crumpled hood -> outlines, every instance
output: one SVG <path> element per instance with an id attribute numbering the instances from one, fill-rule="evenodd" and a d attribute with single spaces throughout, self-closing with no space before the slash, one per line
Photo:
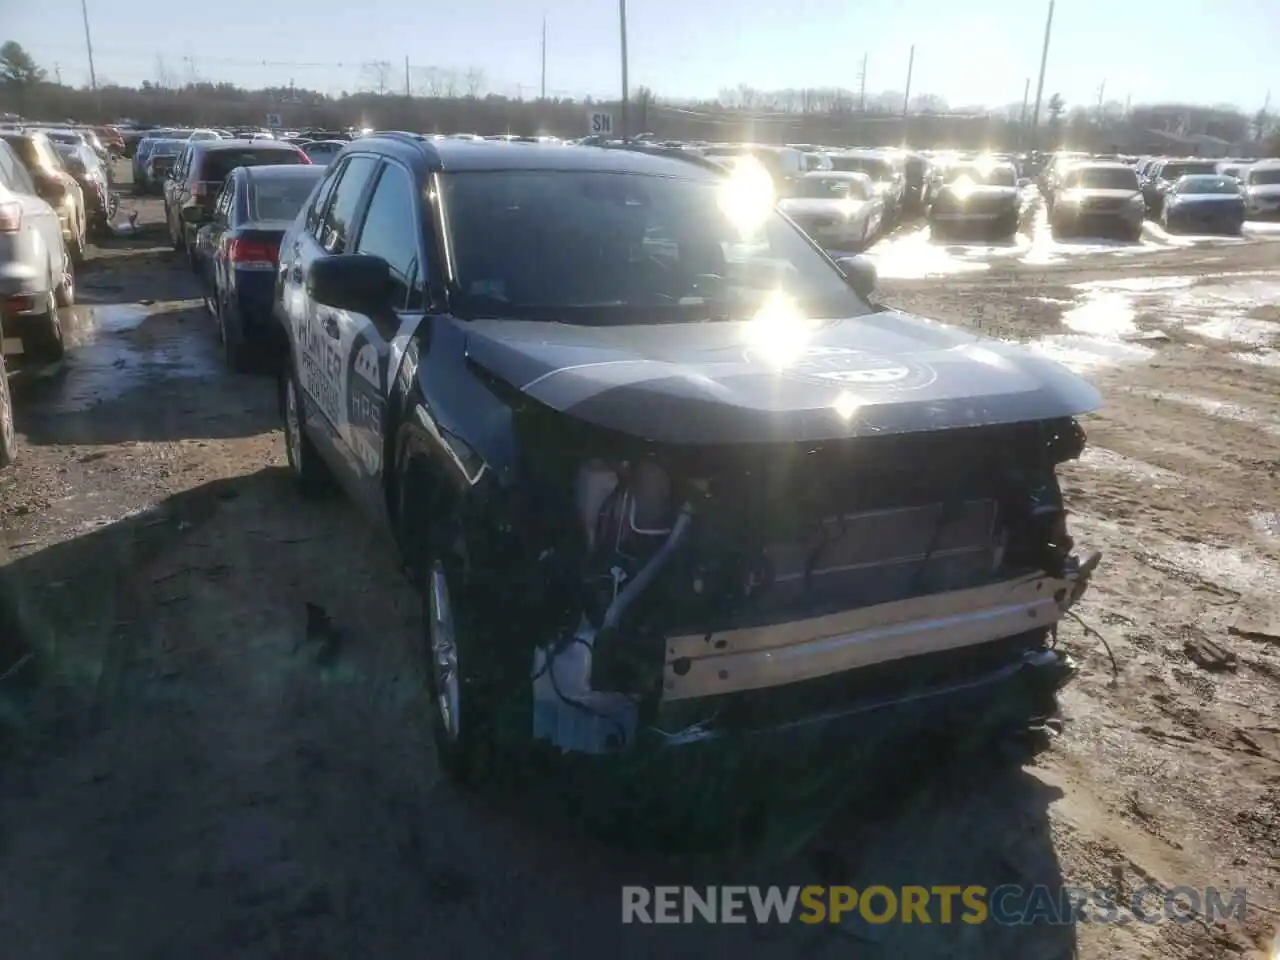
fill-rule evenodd
<path id="1" fill-rule="evenodd" d="M 1081 414 L 1098 408 L 1101 397 L 1091 384 L 1057 364 L 1020 347 L 891 310 L 855 318 L 825 321 L 807 336 L 752 349 L 748 321 L 612 326 L 574 326 L 551 322 L 483 320 L 467 322 L 467 356 L 471 362 L 540 403 L 588 423 L 658 442 L 694 444 L 824 440 L 1030 421 Z M 778 360 L 789 353 L 795 360 L 783 366 Z"/>

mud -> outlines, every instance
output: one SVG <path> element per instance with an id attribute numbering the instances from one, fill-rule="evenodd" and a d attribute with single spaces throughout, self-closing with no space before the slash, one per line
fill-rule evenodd
<path id="1" fill-rule="evenodd" d="M 886 279 L 883 297 L 899 307 L 1064 353 L 1075 349 L 1106 395 L 1106 408 L 1085 423 L 1092 447 L 1065 477 L 1077 540 L 1106 552 L 1093 591 L 1059 635 L 1083 671 L 1064 699 L 1065 729 L 1024 769 L 932 763 L 930 757 L 888 809 L 825 811 L 822 829 L 763 862 L 732 855 L 691 863 L 660 852 L 609 848 L 576 826 L 576 816 L 526 796 L 465 796 L 441 781 L 430 748 L 418 647 L 419 611 L 388 550 L 343 502 L 300 503 L 287 482 L 271 383 L 221 369 L 215 333 L 184 263 L 159 247 L 157 203 L 138 200 L 139 232 L 98 251 L 80 278 L 82 306 L 69 313 L 77 344 L 64 366 L 16 385 L 22 459 L 0 478 L 3 548 L 0 665 L 0 955 L 7 957 L 363 957 L 612 955 L 690 957 L 730 951 L 759 957 L 1171 958 L 1242 957 L 1268 946 L 1280 914 L 1280 638 L 1234 626 L 1279 621 L 1280 367 L 1259 362 L 1259 323 L 1280 325 L 1256 310 L 1279 248 L 1267 242 L 1067 253 L 1052 265 L 981 253 L 984 269 L 939 280 Z M 620 927 L 620 884 L 655 883 L 1047 884 L 1248 888 L 1247 921 L 1057 926 Z M 1207 671 L 1186 652 L 1208 642 L 1230 651 L 1234 668 Z M 337 628 L 323 639 L 307 635 L 305 605 L 322 604 Z M 1202 328 L 1244 311 L 1249 327 Z M 20 627 L 30 661 L 12 642 Z"/>

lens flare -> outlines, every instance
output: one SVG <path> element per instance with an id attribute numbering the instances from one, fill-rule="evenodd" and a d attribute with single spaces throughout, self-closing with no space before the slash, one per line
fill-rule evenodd
<path id="1" fill-rule="evenodd" d="M 802 312 L 794 300 L 780 290 L 769 295 L 745 328 L 747 346 L 752 357 L 778 369 L 789 367 L 804 354 L 809 345 L 815 325 Z"/>
<path id="2" fill-rule="evenodd" d="M 758 229 L 772 212 L 775 202 L 774 184 L 769 172 L 757 161 L 750 157 L 738 158 L 721 189 L 719 200 L 720 209 L 741 233 L 748 234 Z"/>

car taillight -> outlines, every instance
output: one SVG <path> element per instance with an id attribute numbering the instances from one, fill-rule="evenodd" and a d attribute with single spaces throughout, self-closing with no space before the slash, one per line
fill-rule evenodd
<path id="1" fill-rule="evenodd" d="M 19 202 L 2 202 L 0 206 L 0 233 L 9 233 L 16 232 L 21 228 L 22 218 L 22 208 Z"/>
<path id="2" fill-rule="evenodd" d="M 276 245 L 267 242 L 252 240 L 232 239 L 228 247 L 228 258 L 231 263 L 240 268 L 274 269 L 277 260 L 278 252 Z"/>

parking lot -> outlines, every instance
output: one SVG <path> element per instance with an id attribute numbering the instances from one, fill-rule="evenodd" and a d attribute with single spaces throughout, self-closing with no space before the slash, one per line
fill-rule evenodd
<path id="1" fill-rule="evenodd" d="M 57 666 L 39 685 L 20 671 L 0 681 L 0 697 L 23 699 L 24 720 L 0 698 L 0 732 L 18 760 L 0 767 L 0 935 L 32 957 L 256 957 L 561 956 L 567 951 L 634 956 L 892 957 L 1236 957 L 1265 946 L 1280 919 L 1280 268 L 1280 231 L 1250 224 L 1242 238 L 1169 237 L 1150 223 L 1138 245 L 1052 242 L 1041 210 L 1008 246 L 933 243 L 925 227 L 905 223 L 870 249 L 888 305 L 1022 342 L 1092 377 L 1107 404 L 1085 423 L 1091 447 L 1065 476 L 1076 540 L 1104 551 L 1103 568 L 1059 640 L 1082 664 L 1082 676 L 1064 692 L 1065 727 L 1046 753 L 1025 769 L 948 765 L 905 783 L 888 806 L 825 812 L 821 831 L 801 830 L 768 861 L 614 850 L 586 832 L 551 798 L 466 797 L 435 770 L 422 683 L 417 604 L 383 546 L 342 499 L 304 504 L 291 491 L 271 380 L 228 373 L 187 263 L 168 248 L 158 200 L 126 198 L 118 223 L 137 225 L 90 253 L 79 275 L 79 305 L 63 313 L 72 349 L 60 369 L 39 371 L 14 385 L 21 460 L 0 477 L 5 591 L 17 600 L 25 636 Z M 738 883 L 1186 885 L 1249 889 L 1246 923 L 1034 926 L 629 927 L 619 935 L 619 885 L 633 883 Z M 312 606 L 322 607 L 331 626 L 317 630 Z"/>

